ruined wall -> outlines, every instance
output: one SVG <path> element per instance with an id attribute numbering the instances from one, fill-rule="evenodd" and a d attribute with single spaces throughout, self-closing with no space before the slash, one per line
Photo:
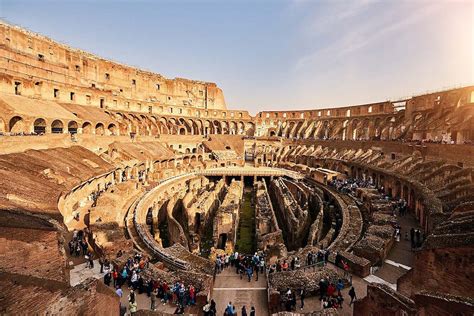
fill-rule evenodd
<path id="1" fill-rule="evenodd" d="M 373 283 L 367 286 L 367 296 L 362 299 L 355 301 L 353 315 L 356 316 L 377 315 L 398 316 L 408 315 L 409 316 L 413 316 L 417 315 L 416 307 L 413 301 L 394 291 L 385 285 Z"/>
<path id="2" fill-rule="evenodd" d="M 421 250 L 416 254 L 414 266 L 412 270 L 399 280 L 398 290 L 407 295 L 412 295 L 422 290 L 429 291 L 434 293 L 446 291 L 447 288 L 451 294 L 468 297 L 474 297 L 474 292 L 470 278 L 474 272 L 474 257 L 472 245 L 467 247 L 440 249 L 435 249 Z"/>
<path id="3" fill-rule="evenodd" d="M 0 27 L 0 67 L 3 71 L 0 82 L 0 92 L 11 93 L 17 89 L 22 95 L 65 102 L 73 101 L 77 104 L 116 109 L 144 111 L 149 112 L 149 107 L 170 106 L 186 106 L 205 109 L 226 109 L 223 93 L 214 83 L 190 80 L 180 78 L 168 79 L 158 74 L 142 70 L 104 59 L 86 52 L 71 48 L 40 35 L 1 22 Z"/>

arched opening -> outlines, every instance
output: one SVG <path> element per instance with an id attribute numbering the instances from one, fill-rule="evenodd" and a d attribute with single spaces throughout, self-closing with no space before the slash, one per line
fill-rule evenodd
<path id="1" fill-rule="evenodd" d="M 112 123 L 108 125 L 108 128 L 107 128 L 110 134 L 110 135 L 114 135 L 114 136 L 118 134 L 118 130 L 116 125 Z"/>
<path id="2" fill-rule="evenodd" d="M 226 244 L 227 240 L 227 234 L 225 233 L 223 233 L 219 235 L 218 243 L 218 247 L 216 248 L 221 249 L 225 249 Z"/>
<path id="3" fill-rule="evenodd" d="M 104 135 L 105 130 L 104 126 L 105 125 L 101 123 L 97 123 L 95 127 L 95 134 L 98 135 Z"/>
<path id="4" fill-rule="evenodd" d="M 68 133 L 72 134 L 76 134 L 78 129 L 78 125 L 77 122 L 73 121 L 70 121 L 68 124 Z"/>
<path id="5" fill-rule="evenodd" d="M 82 129 L 82 133 L 85 134 L 92 134 L 92 127 L 91 123 L 87 122 L 85 122 L 84 124 L 83 122 Z"/>
<path id="6" fill-rule="evenodd" d="M 25 124 L 22 118 L 18 116 L 14 116 L 16 117 L 11 118 L 9 122 L 9 129 L 10 133 L 24 133 L 25 131 Z"/>
<path id="7" fill-rule="evenodd" d="M 52 124 L 51 125 L 51 132 L 53 133 L 57 133 L 59 134 L 63 132 L 63 125 L 62 121 L 58 120 L 54 120 Z"/>
<path id="8" fill-rule="evenodd" d="M 35 120 L 33 124 L 33 130 L 35 134 L 42 134 L 46 133 L 46 122 L 44 119 L 40 118 L 39 118 Z"/>

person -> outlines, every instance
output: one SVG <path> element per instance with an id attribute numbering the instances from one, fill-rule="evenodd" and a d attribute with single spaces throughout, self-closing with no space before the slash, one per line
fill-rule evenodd
<path id="1" fill-rule="evenodd" d="M 341 291 L 344 287 L 344 281 L 343 283 L 342 279 L 339 279 L 336 285 L 336 288 L 339 296 L 341 295 Z"/>
<path id="2" fill-rule="evenodd" d="M 195 289 L 193 285 L 190 285 L 188 292 L 189 292 L 189 301 L 190 305 L 195 305 Z"/>
<path id="3" fill-rule="evenodd" d="M 129 304 L 129 310 L 131 315 L 135 314 L 137 310 L 137 305 L 136 300 L 134 295 L 130 297 Z"/>
<path id="4" fill-rule="evenodd" d="M 248 282 L 250 282 L 252 278 L 253 274 L 253 270 L 251 265 L 249 265 L 247 269 Z"/>
<path id="5" fill-rule="evenodd" d="M 256 312 L 255 314 L 255 308 L 256 307 L 252 306 L 250 312 L 250 316 L 255 316 Z"/>
<path id="6" fill-rule="evenodd" d="M 117 295 L 121 298 L 123 296 L 123 292 L 121 288 L 117 286 L 116 291 L 115 291 Z"/>
<path id="7" fill-rule="evenodd" d="M 74 241 L 72 240 L 70 240 L 69 243 L 68 242 L 70 256 L 72 256 L 74 251 Z"/>
<path id="8" fill-rule="evenodd" d="M 351 306 L 354 300 L 357 299 L 355 290 L 353 286 L 352 286 L 349 291 L 349 293 L 348 293 L 351 298 L 351 300 L 349 304 Z"/>
<path id="9" fill-rule="evenodd" d="M 210 315 L 210 311 L 211 305 L 209 301 L 206 301 L 206 303 L 203 307 L 203 312 L 204 316 L 208 316 Z"/>
<path id="10" fill-rule="evenodd" d="M 352 281 L 352 279 L 350 277 L 349 268 L 350 270 L 349 266 L 346 261 L 342 260 L 341 259 L 343 269 L 344 271 L 344 278 L 348 280 L 350 280 L 351 283 Z"/>
<path id="11" fill-rule="evenodd" d="M 104 284 L 107 284 L 105 285 L 110 286 L 111 278 L 112 278 L 110 273 L 106 273 L 104 276 Z"/>
<path id="12" fill-rule="evenodd" d="M 225 315 L 230 316 L 234 315 L 233 314 L 233 307 L 231 302 L 230 301 L 226 307 L 225 311 Z"/>
<path id="13" fill-rule="evenodd" d="M 300 309 L 303 310 L 304 308 L 304 301 L 306 293 L 305 289 L 303 287 L 300 292 L 300 298 L 301 304 Z"/>
<path id="14" fill-rule="evenodd" d="M 244 305 L 241 310 L 241 315 L 243 316 L 247 316 L 247 313 L 246 306 Z"/>
<path id="15" fill-rule="evenodd" d="M 151 300 L 151 304 L 150 309 L 153 311 L 157 310 L 156 309 L 157 290 L 155 288 L 151 294 L 150 298 Z"/>
<path id="16" fill-rule="evenodd" d="M 319 283 L 320 293 L 320 300 L 321 300 L 326 296 L 327 288 L 327 281 L 326 283 L 325 279 L 321 279 Z"/>
<path id="17" fill-rule="evenodd" d="M 212 298 L 211 301 L 210 311 L 209 315 L 212 316 L 216 316 L 217 312 L 216 304 L 214 300 Z"/>

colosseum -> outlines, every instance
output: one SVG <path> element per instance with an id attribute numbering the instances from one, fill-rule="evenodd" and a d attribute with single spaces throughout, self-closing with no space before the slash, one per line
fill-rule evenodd
<path id="1" fill-rule="evenodd" d="M 223 315 L 474 315 L 474 85 L 397 100 L 310 110 L 264 111 L 253 116 L 244 110 L 227 109 L 223 91 L 214 83 L 180 78 L 168 79 L 161 75 L 114 62 L 58 42 L 25 29 L 0 22 L 0 315 L 9 315 L 165 315 L 170 314 Z"/>

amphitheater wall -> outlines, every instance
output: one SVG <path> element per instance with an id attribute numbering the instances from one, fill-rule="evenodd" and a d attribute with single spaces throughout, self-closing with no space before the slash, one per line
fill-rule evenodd
<path id="1" fill-rule="evenodd" d="M 378 149 L 386 155 L 395 154 L 396 156 L 400 154 L 407 155 L 411 155 L 415 153 L 419 153 L 424 157 L 428 157 L 433 156 L 438 157 L 454 164 L 462 163 L 466 166 L 474 166 L 474 146 L 425 143 L 422 145 L 417 145 L 413 143 L 375 141 L 352 141 L 332 140 L 328 141 L 312 140 L 299 140 L 296 144 L 303 144 L 316 147 L 320 145 L 326 147 L 337 150 L 350 149 L 356 150 L 361 149 L 365 150 L 372 149 Z M 286 139 L 284 143 L 286 145 L 295 145 L 295 143 Z"/>
<path id="2" fill-rule="evenodd" d="M 178 78 L 172 79 L 167 79 L 160 75 L 131 67 L 115 62 L 103 59 L 94 55 L 63 45 L 48 38 L 29 31 L 2 23 L 0 27 L 0 55 L 2 63 L 1 67 L 7 69 L 3 79 L 0 83 L 0 91 L 13 91 L 17 82 L 21 83 L 19 93 L 48 99 L 61 98 L 70 99 L 69 91 L 89 91 L 89 98 L 76 92 L 76 101 L 81 102 L 85 105 L 92 102 L 90 94 L 101 94 L 105 98 L 121 98 L 143 100 L 152 100 L 160 104 L 173 105 L 186 105 L 203 108 L 226 109 L 223 92 L 213 83 Z M 63 89 L 68 92 L 57 95 L 53 94 L 53 89 Z"/>
<path id="3" fill-rule="evenodd" d="M 466 297 L 474 297 L 474 290 L 471 279 L 473 272 L 474 255 L 472 252 L 472 247 L 459 247 L 455 248 L 424 249 L 416 253 L 414 267 L 406 274 L 398 280 L 398 290 L 409 297 L 422 290 L 435 293 L 443 293 L 446 289 L 450 289 L 450 294 Z"/>
<path id="4" fill-rule="evenodd" d="M 404 316 L 413 316 L 417 315 L 416 307 L 413 301 L 401 295 L 384 285 L 372 284 L 367 285 L 367 296 L 354 302 L 354 316 L 379 315 Z"/>

